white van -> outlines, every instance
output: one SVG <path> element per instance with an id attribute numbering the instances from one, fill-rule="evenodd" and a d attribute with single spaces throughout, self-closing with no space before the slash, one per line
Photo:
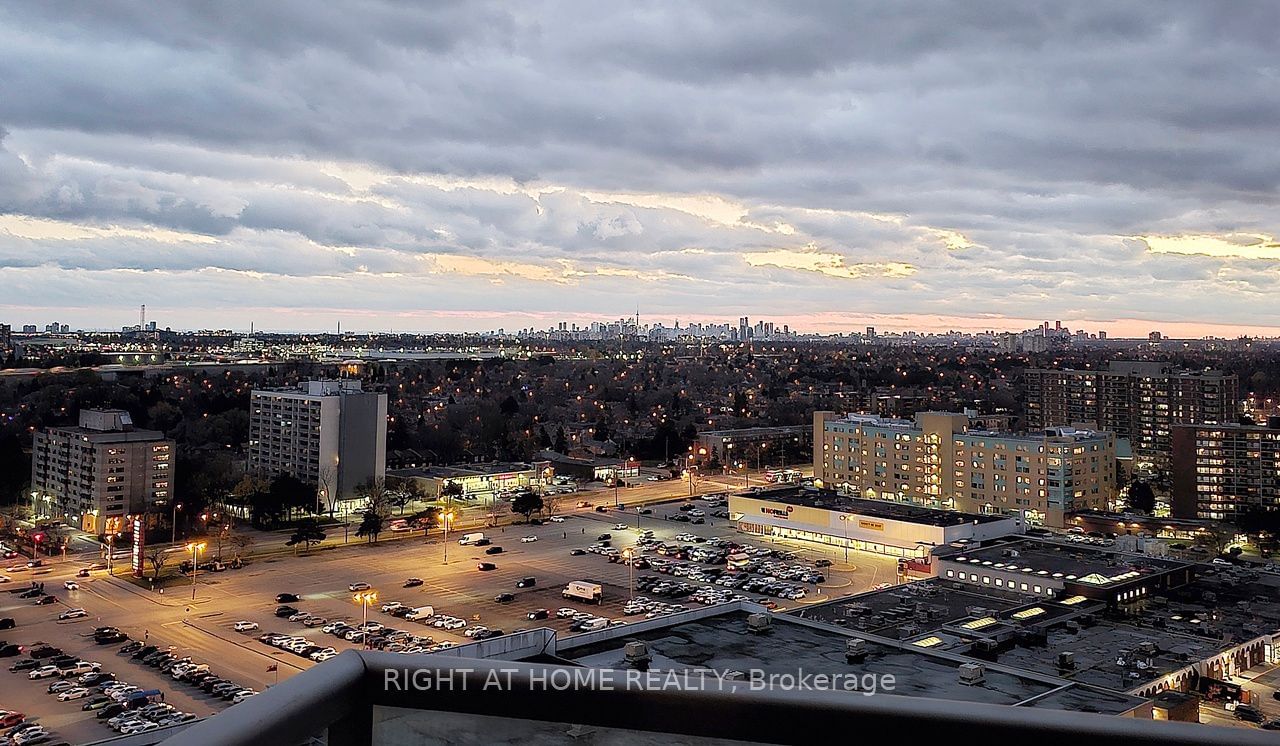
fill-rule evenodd
<path id="1" fill-rule="evenodd" d="M 434 610 L 431 605 L 418 607 L 405 614 L 404 618 L 407 620 L 426 620 L 434 615 Z"/>
<path id="2" fill-rule="evenodd" d="M 472 545 L 487 538 L 483 532 L 476 532 L 474 533 L 469 533 L 462 536 L 458 543 L 464 546 Z"/>

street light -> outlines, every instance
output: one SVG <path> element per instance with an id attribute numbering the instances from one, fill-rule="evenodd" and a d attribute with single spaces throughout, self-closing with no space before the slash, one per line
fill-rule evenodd
<path id="1" fill-rule="evenodd" d="M 849 557 L 849 541 L 848 526 L 849 520 L 853 517 L 848 514 L 842 513 L 839 518 L 844 528 L 844 536 L 845 540 L 844 544 L 845 562 L 848 565 Z"/>
<path id="2" fill-rule="evenodd" d="M 450 526 L 455 516 L 452 511 L 447 511 L 441 515 L 443 530 L 443 535 L 444 539 L 443 546 L 444 557 L 443 562 L 446 566 L 448 563 L 448 551 L 449 543 L 448 534 Z"/>
<path id="3" fill-rule="evenodd" d="M 192 600 L 196 599 L 196 586 L 198 571 L 198 553 L 206 548 L 206 543 L 189 543 L 186 548 L 192 553 Z"/>
<path id="4" fill-rule="evenodd" d="M 171 543 L 176 543 L 176 514 L 182 507 L 181 503 L 174 502 L 171 520 Z"/>
<path id="5" fill-rule="evenodd" d="M 378 595 L 376 591 L 372 590 L 355 593 L 353 597 L 354 602 L 362 606 L 363 615 L 362 636 L 365 650 L 371 648 L 368 641 L 369 637 L 367 624 L 368 620 L 368 608 L 378 600 Z"/>
<path id="6" fill-rule="evenodd" d="M 634 600 L 634 561 L 635 553 L 634 548 L 628 547 L 623 550 L 621 554 L 622 558 L 626 561 L 629 569 L 629 596 L 630 600 Z"/>

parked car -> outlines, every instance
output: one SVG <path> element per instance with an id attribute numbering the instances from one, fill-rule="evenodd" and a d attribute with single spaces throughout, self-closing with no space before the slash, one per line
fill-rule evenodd
<path id="1" fill-rule="evenodd" d="M 82 608 L 71 608 L 57 615 L 59 620 L 66 620 L 80 618 L 88 616 L 87 611 Z"/>
<path id="2" fill-rule="evenodd" d="M 493 555 L 500 554 L 504 551 L 503 547 L 499 546 L 491 546 L 486 549 L 485 552 L 486 555 Z"/>
<path id="3" fill-rule="evenodd" d="M 516 588 L 527 588 L 532 587 L 536 585 L 536 579 L 533 577 L 526 577 L 516 582 Z"/>
<path id="4" fill-rule="evenodd" d="M 403 587 L 406 588 L 415 587 L 423 585 L 424 581 L 420 578 L 413 577 L 415 578 L 409 578 L 404 582 Z"/>
<path id="5" fill-rule="evenodd" d="M 371 589 L 371 585 L 366 582 L 356 582 L 348 584 L 348 588 L 350 592 L 355 592 L 369 590 Z"/>
<path id="6" fill-rule="evenodd" d="M 480 571 L 489 571 L 496 570 L 496 566 L 494 563 L 486 562 L 482 562 L 477 565 L 477 569 Z"/>
<path id="7" fill-rule="evenodd" d="M 234 624 L 233 629 L 238 632 L 250 632 L 259 629 L 258 623 L 241 619 Z"/>
<path id="8" fill-rule="evenodd" d="M 541 608 L 528 612 L 525 617 L 530 620 L 544 620 L 549 618 L 550 614 L 549 609 Z"/>
<path id="9" fill-rule="evenodd" d="M 538 541 L 538 536 L 526 536 L 521 538 L 521 543 L 532 543 Z"/>
<path id="10" fill-rule="evenodd" d="M 502 603 L 508 603 L 514 600 L 515 596 L 511 593 L 504 592 L 495 596 L 495 602 Z"/>
<path id="11" fill-rule="evenodd" d="M 301 600 L 299 595 L 292 593 L 278 593 L 275 598 L 277 604 L 283 604 L 297 602 Z"/>

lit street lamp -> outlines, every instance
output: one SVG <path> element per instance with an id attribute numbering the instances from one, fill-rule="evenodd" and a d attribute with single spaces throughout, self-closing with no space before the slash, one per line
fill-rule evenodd
<path id="1" fill-rule="evenodd" d="M 355 593 L 353 597 L 354 602 L 361 605 L 363 613 L 362 638 L 365 650 L 370 648 L 368 641 L 369 637 L 367 624 L 368 620 L 368 607 L 377 602 L 378 598 L 377 592 L 373 590 L 366 591 Z"/>
<path id="2" fill-rule="evenodd" d="M 848 564 L 849 560 L 849 542 L 848 523 L 852 516 L 849 514 L 842 513 L 839 518 L 844 528 L 844 543 L 845 563 Z"/>
<path id="3" fill-rule="evenodd" d="M 198 571 L 198 553 L 206 548 L 206 543 L 189 543 L 186 548 L 191 551 L 192 557 L 192 600 L 196 599 L 196 587 Z"/>
<path id="4" fill-rule="evenodd" d="M 174 502 L 171 520 L 171 543 L 176 543 L 176 514 L 182 508 L 181 503 Z"/>
<path id="5" fill-rule="evenodd" d="M 449 542 L 448 535 L 450 526 L 455 516 L 452 511 L 447 511 L 441 515 L 444 539 L 443 544 L 443 548 L 444 555 L 443 564 L 448 565 L 448 552 Z"/>
<path id="6" fill-rule="evenodd" d="M 635 553 L 634 548 L 628 547 L 623 550 L 621 554 L 622 558 L 626 561 L 629 571 L 629 596 L 630 600 L 634 600 L 634 561 Z"/>

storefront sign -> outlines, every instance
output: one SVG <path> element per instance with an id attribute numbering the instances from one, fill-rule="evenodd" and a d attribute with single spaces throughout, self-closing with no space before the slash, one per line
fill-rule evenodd
<path id="1" fill-rule="evenodd" d="M 144 573 L 144 529 L 142 520 L 139 518 L 134 520 L 133 525 L 133 533 L 132 554 L 131 558 L 133 574 L 137 577 L 142 577 Z"/>
<path id="2" fill-rule="evenodd" d="M 885 527 L 883 522 L 862 519 L 858 519 L 858 527 L 861 529 L 877 531 L 884 531 Z"/>
<path id="3" fill-rule="evenodd" d="M 781 518 L 789 518 L 791 513 L 795 510 L 793 506 L 788 506 L 784 509 L 780 508 L 761 507 L 760 509 L 763 514 Z"/>

